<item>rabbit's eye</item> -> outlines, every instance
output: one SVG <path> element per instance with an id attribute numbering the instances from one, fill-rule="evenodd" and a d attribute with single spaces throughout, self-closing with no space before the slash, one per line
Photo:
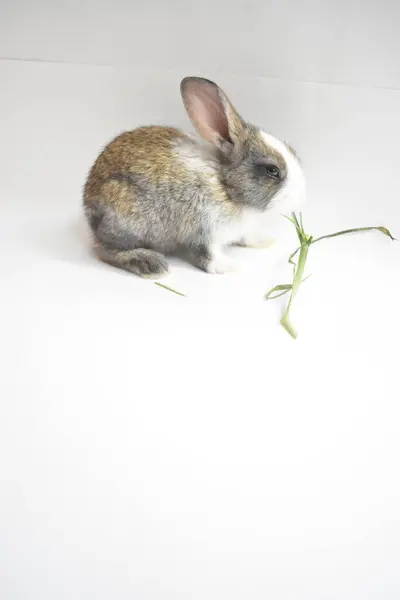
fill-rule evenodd
<path id="1" fill-rule="evenodd" d="M 280 172 L 278 168 L 276 166 L 272 165 L 267 165 L 265 168 L 267 174 L 270 178 L 278 180 L 280 179 Z"/>

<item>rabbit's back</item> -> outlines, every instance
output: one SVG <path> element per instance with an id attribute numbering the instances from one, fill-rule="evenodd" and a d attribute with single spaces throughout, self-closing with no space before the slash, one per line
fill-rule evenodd
<path id="1" fill-rule="evenodd" d="M 186 210 L 193 201 L 199 202 L 207 197 L 208 202 L 224 203 L 227 199 L 226 191 L 219 178 L 217 161 L 210 148 L 203 147 L 190 137 L 176 128 L 156 126 L 146 126 L 122 133 L 106 146 L 93 165 L 84 188 L 84 204 L 89 205 L 93 202 L 103 201 L 127 213 L 138 210 L 137 203 L 147 202 L 154 195 L 153 201 L 172 208 L 175 202 L 179 204 L 186 199 Z M 121 186 L 116 183 L 125 184 L 126 194 L 112 194 L 113 187 L 121 192 Z"/>

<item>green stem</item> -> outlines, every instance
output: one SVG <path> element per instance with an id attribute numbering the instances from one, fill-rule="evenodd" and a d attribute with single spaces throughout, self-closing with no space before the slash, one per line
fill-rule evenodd
<path id="1" fill-rule="evenodd" d="M 300 247 L 300 252 L 295 274 L 291 294 L 287 305 L 281 320 L 281 324 L 288 332 L 293 338 L 297 338 L 297 333 L 291 323 L 290 318 L 290 309 L 302 281 L 309 248 L 311 242 L 305 240 Z"/>

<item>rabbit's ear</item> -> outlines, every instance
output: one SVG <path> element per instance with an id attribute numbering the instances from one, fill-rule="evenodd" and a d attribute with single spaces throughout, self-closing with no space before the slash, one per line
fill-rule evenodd
<path id="1" fill-rule="evenodd" d="M 194 126 L 203 139 L 216 145 L 220 146 L 224 141 L 233 144 L 237 143 L 243 135 L 244 128 L 244 124 L 241 118 L 223 91 L 214 83 L 206 79 L 194 77 L 187 77 L 181 81 L 181 92 L 186 110 Z"/>

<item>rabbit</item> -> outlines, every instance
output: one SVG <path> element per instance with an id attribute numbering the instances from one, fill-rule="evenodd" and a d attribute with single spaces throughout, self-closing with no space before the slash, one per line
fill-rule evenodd
<path id="1" fill-rule="evenodd" d="M 185 108 L 196 130 L 207 144 L 203 143 L 175 128 L 159 126 L 144 126 L 121 134 L 108 144 L 98 157 L 91 169 L 84 187 L 84 211 L 92 233 L 95 251 L 101 260 L 144 277 L 161 278 L 170 271 L 166 255 L 184 253 L 192 264 L 209 273 L 225 273 L 236 269 L 236 263 L 224 253 L 224 248 L 230 245 L 261 247 L 267 242 L 271 215 L 289 212 L 301 205 L 305 197 L 305 179 L 299 160 L 291 147 L 243 120 L 222 90 L 212 80 L 196 77 L 185 77 L 181 83 L 181 94 Z"/>

